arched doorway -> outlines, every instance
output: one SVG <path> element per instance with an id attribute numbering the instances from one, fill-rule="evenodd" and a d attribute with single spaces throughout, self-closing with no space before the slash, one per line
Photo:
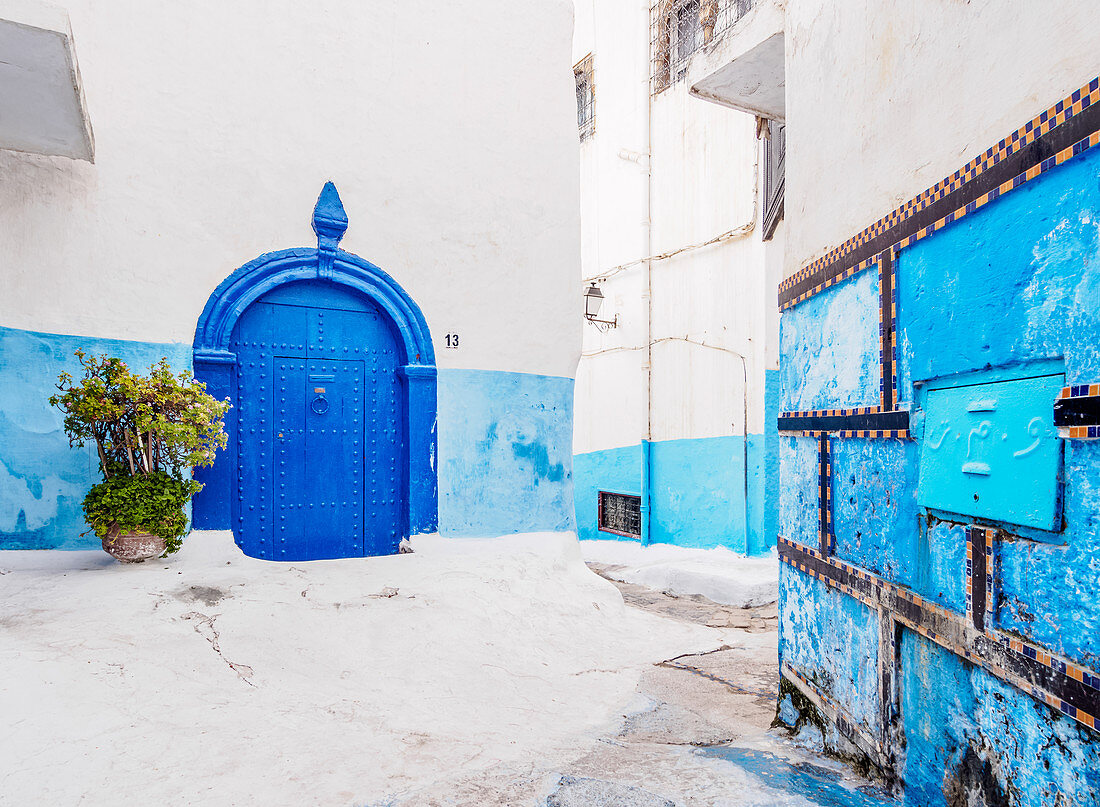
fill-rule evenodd
<path id="1" fill-rule="evenodd" d="M 212 468 L 195 473 L 206 487 L 194 500 L 194 524 L 201 529 L 232 529 L 238 544 L 247 555 L 277 560 L 302 560 L 396 553 L 401 537 L 436 529 L 435 424 L 436 403 L 434 355 L 428 330 L 419 308 L 389 276 L 363 259 L 335 248 L 348 223 L 334 185 L 327 183 L 313 213 L 319 248 L 268 253 L 236 271 L 211 296 L 199 321 L 195 342 L 195 374 L 216 397 L 228 397 L 234 406 L 227 420 L 229 445 Z"/>

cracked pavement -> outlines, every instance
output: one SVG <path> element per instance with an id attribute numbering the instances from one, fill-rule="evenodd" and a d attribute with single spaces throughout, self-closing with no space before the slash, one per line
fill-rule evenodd
<path id="1" fill-rule="evenodd" d="M 174 557 L 125 568 L 99 552 L 0 552 L 0 709 L 6 728 L 0 735 L 0 805 L 303 805 L 508 805 L 546 807 L 577 805 L 818 805 L 832 802 L 805 796 L 806 782 L 852 797 L 856 785 L 841 769 L 769 733 L 776 683 L 774 608 L 734 609 L 697 598 L 679 598 L 601 579 L 584 566 L 577 542 L 567 534 L 520 535 L 497 539 L 417 538 L 414 554 L 291 565 L 244 558 L 226 533 L 195 533 Z"/>

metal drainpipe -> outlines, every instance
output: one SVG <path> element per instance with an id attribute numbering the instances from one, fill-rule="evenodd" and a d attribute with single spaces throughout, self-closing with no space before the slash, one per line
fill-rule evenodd
<path id="1" fill-rule="evenodd" d="M 652 148 L 653 102 L 652 69 L 646 68 L 646 87 L 647 103 L 645 148 L 646 160 L 646 202 L 644 223 L 645 233 L 645 246 L 643 254 L 647 256 L 644 266 L 643 298 L 646 310 L 644 340 L 646 347 L 645 362 L 643 368 L 646 423 L 644 435 L 641 440 L 641 464 L 640 529 L 642 546 L 649 546 L 651 537 L 651 510 L 652 471 L 651 456 L 652 420 L 652 320 L 653 313 L 652 294 L 652 260 L 649 256 L 653 255 L 653 224 L 652 219 L 653 197 L 653 157 Z M 649 45 L 647 36 L 647 54 Z"/>

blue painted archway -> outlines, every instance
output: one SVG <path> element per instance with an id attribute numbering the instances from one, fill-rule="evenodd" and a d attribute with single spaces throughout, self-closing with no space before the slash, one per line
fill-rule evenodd
<path id="1" fill-rule="evenodd" d="M 193 357 L 196 377 L 206 383 L 208 392 L 218 398 L 229 398 L 234 406 L 226 420 L 229 443 L 212 468 L 197 470 L 196 477 L 205 487 L 194 499 L 194 525 L 201 529 L 233 529 L 237 542 L 246 553 L 264 557 L 278 556 L 243 538 L 248 520 L 258 510 L 266 510 L 268 518 L 275 519 L 274 503 L 248 497 L 262 498 L 242 479 L 241 458 L 264 440 L 276 437 L 250 429 L 242 434 L 240 388 L 247 372 L 241 368 L 239 325 L 250 307 L 296 289 L 306 289 L 324 299 L 323 288 L 332 288 L 330 297 L 359 298 L 364 307 L 386 321 L 386 329 L 394 335 L 400 398 L 396 410 L 400 423 L 394 424 L 403 441 L 400 457 L 401 511 L 399 529 L 402 536 L 433 531 L 437 528 L 436 429 L 436 373 L 434 352 L 428 326 L 418 306 L 392 278 L 372 263 L 337 247 L 349 223 L 335 187 L 330 181 L 322 190 L 313 214 L 313 226 L 319 246 L 267 253 L 240 267 L 221 283 L 207 301 L 196 328 Z"/>

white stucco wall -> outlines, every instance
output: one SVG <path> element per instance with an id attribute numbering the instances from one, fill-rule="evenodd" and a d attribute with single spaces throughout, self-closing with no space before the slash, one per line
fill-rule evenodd
<path id="1" fill-rule="evenodd" d="M 948 175 L 1036 115 L 1098 75 L 1095 33 L 1100 14 L 1096 0 L 1061 0 L 1056 3 L 1016 2 L 1012 0 L 898 0 L 886 4 L 878 0 L 788 0 L 786 33 L 787 119 L 786 213 L 789 222 L 785 266 L 790 275 Z M 829 92 L 819 92 L 822 82 L 828 83 Z"/>
<path id="2" fill-rule="evenodd" d="M 574 86 L 569 67 L 572 5 L 568 0 L 495 0 L 285 3 L 145 0 L 109 3 L 71 0 L 67 4 L 96 143 L 96 164 L 0 151 L 0 253 L 4 277 L 0 325 L 32 330 L 158 342 L 191 342 L 198 314 L 216 285 L 236 268 L 264 252 L 317 243 L 309 225 L 312 207 L 325 180 L 336 182 L 352 224 L 341 246 L 379 265 L 397 279 L 425 311 L 442 366 L 573 376 L 580 344 L 579 234 Z M 459 350 L 443 349 L 446 333 L 460 334 Z"/>
<path id="3" fill-rule="evenodd" d="M 578 2 L 573 62 L 594 54 L 595 135 L 581 143 L 582 272 L 585 279 L 646 256 L 646 160 L 624 160 L 620 152 L 643 155 L 652 147 L 652 255 L 704 241 L 760 218 L 754 196 L 757 144 L 754 117 L 689 96 L 690 81 L 679 81 L 653 98 L 651 145 L 646 140 L 649 109 L 650 3 L 615 0 L 604 3 Z M 684 339 L 730 349 L 746 356 L 748 371 L 748 433 L 764 431 L 764 369 L 777 367 L 778 354 L 766 356 L 769 328 L 777 329 L 774 274 L 769 278 L 758 225 L 749 236 L 653 262 L 652 440 L 712 437 L 744 433 L 742 366 L 736 355 L 685 343 Z M 577 384 L 574 450 L 579 453 L 638 444 L 646 432 L 644 267 L 635 266 L 609 277 L 601 286 L 606 298 L 600 318 L 618 317 L 620 327 L 602 333 L 587 325 Z"/>

